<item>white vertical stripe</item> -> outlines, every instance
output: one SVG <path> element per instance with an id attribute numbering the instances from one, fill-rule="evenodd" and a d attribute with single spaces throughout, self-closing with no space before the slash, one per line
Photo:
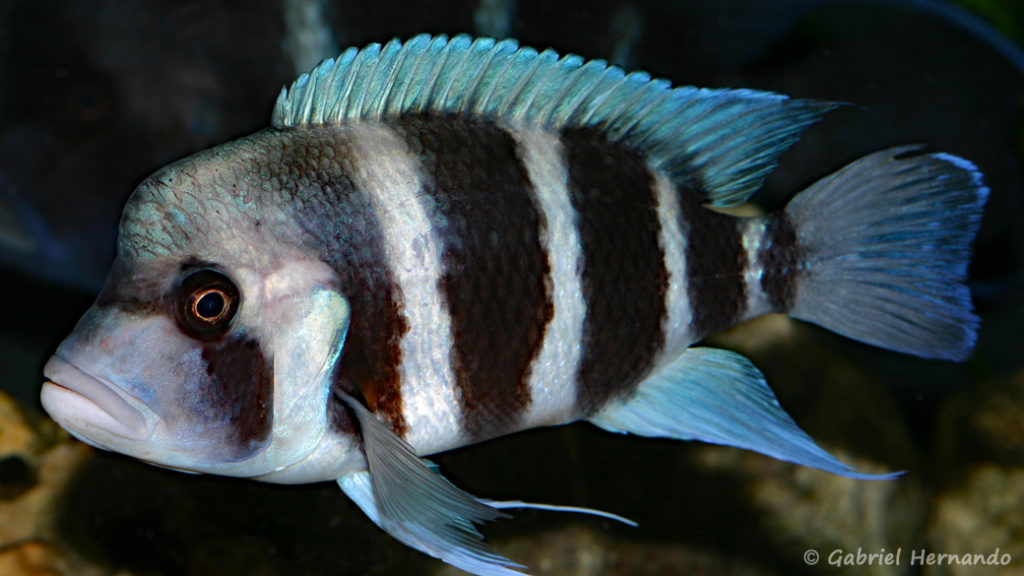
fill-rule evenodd
<path id="1" fill-rule="evenodd" d="M 402 138 L 388 127 L 373 123 L 355 123 L 346 128 L 352 141 L 352 151 L 356 159 L 353 177 L 354 183 L 371 197 L 375 214 L 381 226 L 389 268 L 404 297 L 403 312 L 409 328 L 400 345 L 402 360 L 398 369 L 404 417 L 409 427 L 405 439 L 422 455 L 458 446 L 463 435 L 457 389 L 450 360 L 453 343 L 451 318 L 440 291 L 443 245 L 433 226 L 429 198 L 420 193 L 422 181 L 419 162 Z"/>
<path id="2" fill-rule="evenodd" d="M 532 401 L 522 419 L 523 427 L 529 427 L 563 423 L 575 417 L 577 378 L 582 351 L 581 346 L 586 308 L 582 286 L 582 252 L 576 212 L 572 205 L 568 188 L 568 171 L 559 134 L 533 129 L 509 130 L 517 141 L 545 223 L 540 240 L 550 266 L 548 289 L 554 304 L 553 315 L 545 331 L 541 349 L 530 367 L 528 383 Z"/>
<path id="3" fill-rule="evenodd" d="M 659 243 L 665 257 L 665 266 L 669 276 L 666 303 L 667 314 L 663 330 L 665 337 L 665 346 L 662 359 L 671 362 L 696 340 L 691 328 L 692 314 L 687 287 L 686 254 L 687 238 L 681 223 L 681 212 L 677 189 L 664 174 L 655 173 L 654 178 L 655 193 L 660 230 Z"/>
<path id="4" fill-rule="evenodd" d="M 764 237 L 767 231 L 767 218 L 744 218 L 737 221 L 737 225 L 741 233 L 742 244 L 747 260 L 744 273 L 745 292 L 747 301 L 742 320 L 737 320 L 737 324 L 741 322 L 773 311 L 767 296 L 762 289 L 761 282 L 764 271 L 759 258 L 759 253 L 766 240 Z"/>

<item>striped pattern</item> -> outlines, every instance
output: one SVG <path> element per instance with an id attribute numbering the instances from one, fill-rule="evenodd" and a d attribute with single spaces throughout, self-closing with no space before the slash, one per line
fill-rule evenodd
<path id="1" fill-rule="evenodd" d="M 289 133 L 265 133 L 269 138 L 261 143 L 266 157 L 249 168 L 263 181 L 269 176 L 293 210 L 294 220 L 317 245 L 322 258 L 337 274 L 340 292 L 348 298 L 351 311 L 350 324 L 341 358 L 335 367 L 333 391 L 364 398 L 367 404 L 399 433 L 406 433 L 398 369 L 402 356 L 401 341 L 409 329 L 404 300 L 390 259 L 385 229 L 398 225 L 379 210 L 388 197 L 374 198 L 369 192 L 387 180 L 389 167 L 381 164 L 363 168 L 358 161 L 366 146 L 375 146 L 372 135 L 359 135 L 359 131 L 320 128 Z M 345 405 L 335 393 L 330 399 L 328 417 L 333 429 L 343 433 L 355 433 L 357 428 Z M 358 184 L 352 181 L 355 176 L 361 179 Z M 284 175 L 274 178 L 275 170 Z"/>
<path id="2" fill-rule="evenodd" d="M 759 279 L 759 287 L 767 299 L 767 311 L 776 312 L 790 312 L 795 302 L 800 265 L 804 258 L 804 251 L 798 244 L 795 227 L 787 213 L 781 212 L 767 218 L 763 227 L 762 238 L 757 247 L 757 260 L 762 273 Z"/>
<path id="3" fill-rule="evenodd" d="M 522 419 L 524 426 L 541 426 L 565 423 L 577 418 L 576 400 L 577 378 L 582 352 L 580 345 L 587 308 L 583 293 L 582 267 L 583 257 L 577 222 L 577 214 L 571 202 L 568 187 L 568 174 L 565 169 L 564 148 L 558 135 L 549 131 L 512 129 L 512 133 L 517 141 L 522 163 L 526 169 L 534 190 L 539 191 L 537 199 L 546 226 L 542 227 L 540 240 L 550 265 L 548 284 L 553 303 L 553 315 L 545 333 L 541 349 L 530 371 L 528 385 L 532 401 Z"/>
<path id="4" fill-rule="evenodd" d="M 692 314 L 690 336 L 696 341 L 730 326 L 742 319 L 746 311 L 746 286 L 744 275 L 749 259 L 743 244 L 740 223 L 736 219 L 701 206 L 704 195 L 697 190 L 684 190 L 680 195 L 680 224 L 687 238 L 685 257 L 687 269 L 686 278 L 686 288 Z"/>
<path id="5" fill-rule="evenodd" d="M 439 288 L 449 318 L 453 341 L 451 360 L 465 432 L 470 441 L 491 437 L 497 432 L 517 429 L 520 416 L 531 401 L 528 376 L 554 308 L 546 286 L 549 271 L 548 255 L 541 247 L 540 239 L 545 220 L 535 204 L 537 196 L 521 163 L 512 136 L 492 124 L 451 120 L 440 122 L 435 119 L 407 118 L 396 125 L 414 154 L 420 158 L 421 194 L 436 206 L 434 231 L 442 242 L 442 270 Z"/>
<path id="6" fill-rule="evenodd" d="M 420 166 L 402 138 L 387 126 L 365 123 L 346 127 L 354 161 L 351 176 L 355 187 L 370 197 L 380 229 L 378 235 L 384 243 L 387 266 L 402 296 L 404 324 L 408 327 L 400 341 L 400 363 L 396 369 L 400 389 L 389 390 L 390 402 L 401 407 L 401 427 L 395 427 L 416 447 L 448 446 L 459 434 L 461 423 L 454 378 L 449 356 L 453 341 L 450 318 L 438 287 L 442 273 L 442 245 L 435 228 L 439 217 L 430 198 L 423 195 Z"/>
<path id="7" fill-rule="evenodd" d="M 665 175 L 656 173 L 654 184 L 660 233 L 659 239 L 660 247 L 664 254 L 665 266 L 669 279 L 666 295 L 666 316 L 663 323 L 662 330 L 665 336 L 665 344 L 662 356 L 670 362 L 696 340 L 692 334 L 691 327 L 693 320 L 688 285 L 686 253 L 689 241 L 685 233 L 688 229 L 681 216 L 680 199 L 677 189 Z"/>
<path id="8" fill-rule="evenodd" d="M 735 221 L 746 262 L 742 278 L 745 300 L 740 316 L 734 319 L 735 323 L 769 313 L 788 313 L 795 303 L 801 266 L 804 259 L 804 251 L 798 243 L 794 225 L 785 211 L 764 217 Z"/>
<path id="9" fill-rule="evenodd" d="M 243 459 L 251 457 L 270 442 L 273 425 L 273 363 L 264 357 L 257 340 L 240 337 L 232 337 L 225 340 L 203 344 L 202 357 L 207 367 L 207 380 L 201 385 L 196 387 L 197 393 L 193 399 L 193 409 L 202 410 L 208 413 L 205 418 L 208 422 L 225 419 L 233 437 L 222 439 L 221 445 L 227 454 L 220 455 L 226 459 Z"/>
<path id="10" fill-rule="evenodd" d="M 579 234 L 583 253 L 583 289 L 587 307 L 582 340 L 583 352 L 578 378 L 577 405 L 584 414 L 590 414 L 616 394 L 626 393 L 648 372 L 664 343 L 662 324 L 667 313 L 665 303 L 668 281 L 663 252 L 659 244 L 659 225 L 652 177 L 646 164 L 639 155 L 609 143 L 599 131 L 574 128 L 563 132 L 571 201 L 578 215 Z"/>
<path id="11" fill-rule="evenodd" d="M 787 221 L 767 219 L 744 221 L 703 208 L 701 186 L 680 190 L 663 174 L 652 171 L 642 158 L 589 129 L 566 129 L 559 133 L 452 117 L 406 116 L 388 123 L 361 123 L 320 129 L 330 133 L 335 151 L 333 170 L 345 173 L 334 184 L 336 199 L 359 216 L 344 225 L 372 228 L 364 234 L 338 234 L 324 245 L 333 253 L 364 255 L 333 260 L 352 304 L 352 325 L 337 376 L 338 390 L 361 393 L 368 405 L 421 453 L 435 452 L 530 427 L 563 423 L 591 415 L 610 399 L 628 395 L 645 377 L 699 339 L 765 308 L 785 307 L 793 299 L 798 256 L 793 228 Z M 355 431 L 346 410 L 335 402 L 333 418 L 338 431 Z"/>

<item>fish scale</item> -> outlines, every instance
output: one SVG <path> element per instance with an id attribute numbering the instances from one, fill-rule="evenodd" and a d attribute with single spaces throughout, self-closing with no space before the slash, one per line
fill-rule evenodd
<path id="1" fill-rule="evenodd" d="M 426 183 L 423 192 L 434 199 L 439 208 L 435 225 L 444 244 L 441 289 L 446 310 L 437 312 L 450 314 L 453 333 L 452 360 L 463 427 L 469 438 L 482 439 L 513 430 L 530 399 L 526 379 L 546 326 L 551 305 L 545 286 L 549 265 L 540 244 L 540 216 L 534 203 L 535 193 L 518 161 L 514 139 L 491 123 L 471 122 L 454 118 L 408 120 L 397 127 L 420 160 L 420 169 Z"/>
<path id="2" fill-rule="evenodd" d="M 335 481 L 377 526 L 408 545 L 476 575 L 519 575 L 522 567 L 488 549 L 476 527 L 528 503 L 481 500 L 452 485 L 424 456 L 520 430 L 584 420 L 611 432 L 727 444 L 852 478 L 892 478 L 858 472 L 819 447 L 785 412 L 757 368 L 737 353 L 692 345 L 714 332 L 766 313 L 784 312 L 870 344 L 927 358 L 961 361 L 971 353 L 978 327 L 964 279 L 988 191 L 970 161 L 906 146 L 870 154 L 798 193 L 782 212 L 743 219 L 713 209 L 746 201 L 800 133 L 834 105 L 750 90 L 680 88 L 596 61 L 521 48 L 514 41 L 420 36 L 343 53 L 301 77 L 277 99 L 270 128 L 171 164 L 143 182 L 125 205 L 114 266 L 102 294 L 44 368 L 43 406 L 69 432 L 91 444 L 172 468 L 283 483 Z"/>
<path id="3" fill-rule="evenodd" d="M 652 177 L 646 164 L 634 153 L 609 145 L 600 135 L 590 131 L 571 130 L 562 133 L 570 196 L 577 215 L 577 227 L 581 242 L 581 277 L 586 310 L 581 341 L 583 348 L 577 378 L 576 413 L 587 414 L 600 408 L 609 398 L 629 391 L 650 368 L 664 341 L 661 324 L 666 313 L 665 298 L 668 281 L 663 253 L 659 243 L 659 229 Z"/>
<path id="4" fill-rule="evenodd" d="M 687 191 L 682 194 L 680 205 L 681 226 L 687 238 L 686 259 L 686 283 L 692 315 L 690 334 L 692 342 L 719 331 L 737 322 L 743 317 L 747 296 L 743 275 L 750 257 L 743 248 L 738 220 L 707 209 L 699 205 L 701 194 Z"/>

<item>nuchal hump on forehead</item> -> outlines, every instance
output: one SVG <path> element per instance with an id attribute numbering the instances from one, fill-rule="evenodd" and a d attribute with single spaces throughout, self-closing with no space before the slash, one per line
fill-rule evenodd
<path id="1" fill-rule="evenodd" d="M 266 252 L 280 246 L 282 250 L 308 244 L 323 235 L 317 226 L 331 226 L 330 213 L 338 210 L 324 195 L 329 193 L 330 175 L 346 173 L 340 163 L 346 160 L 329 130 L 321 130 L 317 133 L 286 134 L 273 130 L 267 130 L 196 154 L 165 167 L 145 180 L 130 197 L 123 212 L 119 233 L 118 254 L 125 259 L 178 258 L 184 253 L 192 253 L 195 259 L 204 260 L 217 251 L 255 260 L 273 255 Z M 300 217 L 323 216 L 322 223 L 295 222 Z M 309 213 L 309 209 L 319 209 L 323 214 Z"/>
<path id="2" fill-rule="evenodd" d="M 755 366 L 736 353 L 693 345 L 710 334 L 759 315 L 782 312 L 875 345 L 927 358 L 961 361 L 971 353 L 978 325 L 964 280 L 987 192 L 975 167 L 960 157 L 905 147 L 872 153 L 799 192 L 783 211 L 758 218 L 733 218 L 716 209 L 746 201 L 761 185 L 782 152 L 834 105 L 757 91 L 677 87 L 595 61 L 521 47 L 515 41 L 422 36 L 346 52 L 304 75 L 278 97 L 270 128 L 171 164 L 142 183 L 125 206 L 115 263 L 103 292 L 45 368 L 43 405 L 58 422 L 84 441 L 171 468 L 291 483 L 334 480 L 381 529 L 415 548 L 477 575 L 518 574 L 521 567 L 487 549 L 474 526 L 504 515 L 502 509 L 535 505 L 475 498 L 446 481 L 422 456 L 521 430 L 585 420 L 613 432 L 729 444 L 842 475 L 867 478 L 818 447 L 783 410 Z"/>

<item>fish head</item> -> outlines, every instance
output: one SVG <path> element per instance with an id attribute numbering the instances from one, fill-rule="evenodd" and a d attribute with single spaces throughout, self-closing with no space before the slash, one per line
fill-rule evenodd
<path id="1" fill-rule="evenodd" d="M 240 161 L 207 152 L 165 168 L 141 184 L 129 199 L 122 216 L 116 260 L 100 295 L 44 368 L 43 407 L 61 426 L 86 443 L 165 467 L 194 472 L 247 477 L 268 475 L 309 460 L 328 434 L 331 385 L 349 323 L 349 303 L 338 290 L 335 272 L 303 246 L 303 240 L 277 211 L 246 195 L 247 180 L 237 167 Z M 354 441 L 333 452 L 338 467 L 359 452 Z"/>

